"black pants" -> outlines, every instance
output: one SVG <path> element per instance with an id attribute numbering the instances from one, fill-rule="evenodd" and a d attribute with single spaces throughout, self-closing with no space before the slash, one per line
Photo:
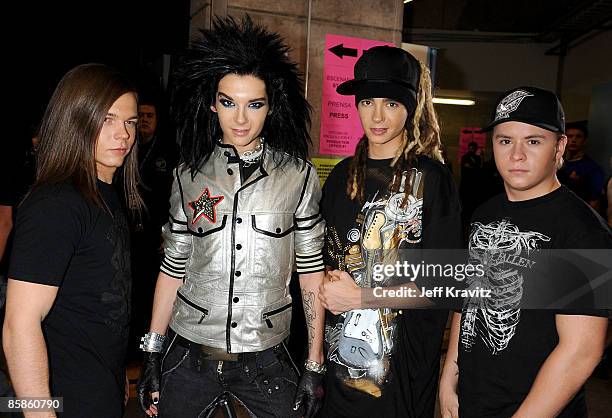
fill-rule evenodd
<path id="1" fill-rule="evenodd" d="M 282 418 L 301 417 L 303 413 L 302 407 L 294 412 L 293 407 L 298 378 L 283 343 L 260 352 L 241 354 L 238 361 L 220 361 L 202 360 L 198 362 L 200 350 L 192 349 L 195 353 L 191 353 L 189 348 L 174 344 L 170 348 L 162 366 L 162 377 L 160 391 L 159 418 L 189 418 L 204 417 L 219 395 L 225 392 L 242 402 L 252 416 L 260 418 Z"/>

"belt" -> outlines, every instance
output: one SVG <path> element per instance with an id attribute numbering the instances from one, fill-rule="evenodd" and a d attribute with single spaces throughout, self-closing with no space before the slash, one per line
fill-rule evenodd
<path id="1" fill-rule="evenodd" d="M 196 352 L 201 354 L 201 358 L 205 360 L 218 361 L 240 361 L 240 353 L 228 353 L 225 349 L 221 348 L 211 347 L 193 342 L 177 334 L 176 340 L 176 344 L 188 349 L 192 352 Z"/>

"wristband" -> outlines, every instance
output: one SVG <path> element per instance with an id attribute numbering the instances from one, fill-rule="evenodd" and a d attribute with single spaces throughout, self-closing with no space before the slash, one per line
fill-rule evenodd
<path id="1" fill-rule="evenodd" d="M 325 364 L 320 364 L 312 360 L 307 359 L 304 364 L 305 369 L 322 375 L 326 373 L 326 368 Z"/>
<path id="2" fill-rule="evenodd" d="M 163 352 L 163 346 L 166 339 L 166 336 L 153 332 L 149 332 L 141 338 L 141 343 L 139 348 L 144 352 L 159 353 Z"/>

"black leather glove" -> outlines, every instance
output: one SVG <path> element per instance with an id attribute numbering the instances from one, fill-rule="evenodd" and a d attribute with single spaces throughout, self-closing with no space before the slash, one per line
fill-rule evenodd
<path id="1" fill-rule="evenodd" d="M 161 365 L 162 353 L 153 353 L 145 352 L 144 362 L 139 380 L 137 384 L 137 395 L 141 408 L 145 413 L 153 403 L 157 404 L 157 399 L 154 401 L 151 397 L 151 392 L 158 392 L 160 387 L 161 371 Z"/>
<path id="2" fill-rule="evenodd" d="M 309 370 L 305 370 L 301 377 L 297 388 L 295 400 L 294 410 L 297 410 L 303 403 L 305 410 L 303 418 L 310 418 L 314 417 L 322 405 L 324 393 L 323 384 L 324 375 Z"/>

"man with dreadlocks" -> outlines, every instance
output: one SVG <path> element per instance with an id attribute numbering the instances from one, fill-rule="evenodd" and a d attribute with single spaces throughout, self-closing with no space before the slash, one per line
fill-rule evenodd
<path id="1" fill-rule="evenodd" d="M 369 49 L 357 61 L 354 70 L 355 78 L 340 85 L 337 90 L 340 94 L 353 95 L 365 134 L 358 144 L 354 156 L 339 162 L 328 178 L 323 189 L 322 212 L 327 224 L 325 264 L 334 269 L 320 290 L 320 297 L 325 307 L 335 315 L 328 317 L 325 337 L 328 372 L 325 388 L 326 395 L 322 413 L 323 417 L 433 417 L 435 404 L 441 345 L 448 312 L 440 309 L 399 309 L 429 302 L 423 298 L 380 299 L 363 297 L 365 288 L 381 285 L 372 270 L 382 252 L 400 257 L 420 249 L 461 248 L 461 224 L 459 199 L 451 175 L 442 158 L 439 128 L 432 102 L 431 82 L 428 69 L 405 50 L 384 46 Z"/>
<path id="2" fill-rule="evenodd" d="M 242 402 L 251 415 L 259 417 L 297 417 L 314 415 L 322 398 L 323 356 L 322 350 L 324 310 L 318 299 L 317 289 L 325 277 L 321 253 L 324 241 L 324 223 L 319 210 L 321 191 L 316 171 L 306 160 L 308 149 L 309 107 L 303 96 L 296 65 L 288 59 L 288 49 L 277 35 L 257 26 L 247 17 L 240 23 L 230 18 L 216 21 L 213 30 L 203 31 L 201 38 L 187 52 L 174 77 L 172 103 L 183 161 L 176 171 L 172 194 L 170 220 L 163 230 L 165 253 L 157 283 L 150 332 L 142 339 L 146 360 L 138 390 L 143 409 L 150 415 L 159 413 L 164 417 L 199 417 L 211 413 L 215 406 L 231 404 L 234 398 Z M 285 344 L 291 323 L 291 299 L 289 288 L 295 258 L 299 274 L 309 335 L 309 354 L 300 383 Z"/>

